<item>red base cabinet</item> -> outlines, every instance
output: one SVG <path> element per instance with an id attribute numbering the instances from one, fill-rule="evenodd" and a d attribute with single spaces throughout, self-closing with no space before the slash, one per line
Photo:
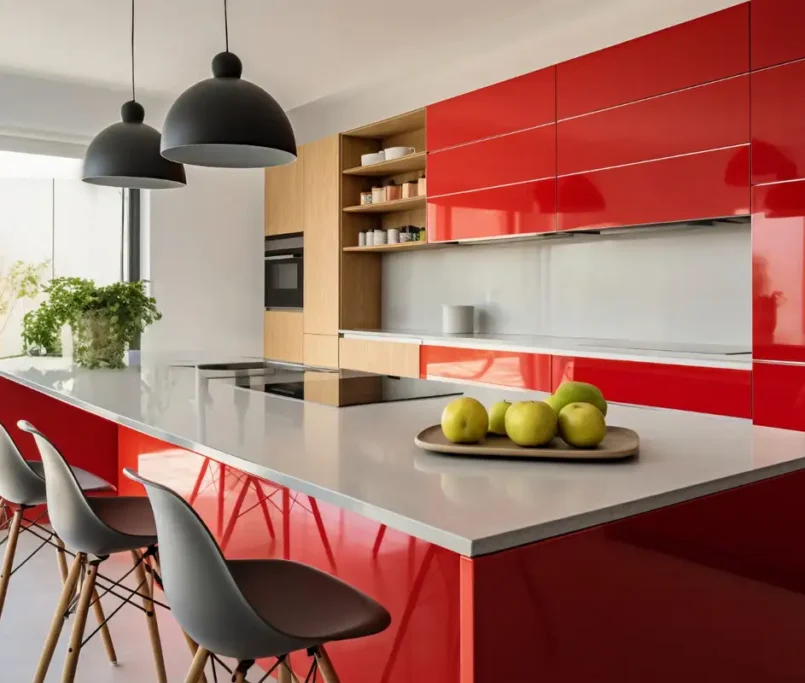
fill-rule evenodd
<path id="1" fill-rule="evenodd" d="M 599 387 L 609 401 L 745 418 L 751 417 L 752 391 L 752 373 L 748 370 L 694 367 L 653 363 L 554 356 L 552 362 L 552 391 L 563 382 L 572 380 L 592 383 Z"/>
<path id="2" fill-rule="evenodd" d="M 805 365 L 795 364 L 781 364 L 769 362 L 757 362 L 753 368 L 753 421 L 756 425 L 801 431 L 805 431 Z"/>
<path id="3" fill-rule="evenodd" d="M 543 354 L 523 353 L 507 351 L 495 351 L 423 345 L 420 352 L 420 375 L 423 379 L 432 378 L 451 379 L 540 391 L 550 391 L 551 375 L 551 356 Z"/>

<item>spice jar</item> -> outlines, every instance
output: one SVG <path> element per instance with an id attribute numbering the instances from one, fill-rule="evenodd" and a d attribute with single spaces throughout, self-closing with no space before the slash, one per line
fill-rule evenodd
<path id="1" fill-rule="evenodd" d="M 385 190 L 386 191 L 385 198 L 386 201 L 393 201 L 401 199 L 402 195 L 402 190 L 401 186 L 391 182 L 390 184 L 386 185 Z"/>
<path id="2" fill-rule="evenodd" d="M 402 199 L 416 197 L 418 194 L 418 183 L 415 181 L 410 181 L 402 184 Z"/>
<path id="3" fill-rule="evenodd" d="M 371 191 L 371 203 L 381 203 L 385 201 L 386 191 L 384 187 L 379 186 L 377 187 L 373 187 Z"/>
<path id="4" fill-rule="evenodd" d="M 360 205 L 367 205 L 372 203 L 373 194 L 372 191 L 360 192 Z"/>
<path id="5" fill-rule="evenodd" d="M 417 188 L 417 196 L 426 196 L 426 179 L 424 176 L 418 179 Z"/>

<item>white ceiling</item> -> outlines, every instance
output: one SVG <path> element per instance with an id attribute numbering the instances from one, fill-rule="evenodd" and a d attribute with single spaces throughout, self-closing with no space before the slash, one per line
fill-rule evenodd
<path id="1" fill-rule="evenodd" d="M 287 110 L 338 92 L 395 79 L 415 79 L 417 75 L 446 68 L 510 42 L 522 41 L 527 35 L 548 30 L 554 25 L 606 11 L 616 12 L 622 0 L 402 0 L 394 3 L 381 0 L 229 0 L 230 48 L 244 61 L 244 76 L 268 89 Z M 129 0 L 0 0 L 0 70 L 119 88 L 129 86 Z M 174 97 L 191 83 L 210 76 L 210 59 L 224 47 L 222 0 L 136 0 L 137 32 L 136 36 L 137 82 L 142 90 Z M 648 4 L 667 4 L 678 0 L 644 0 Z"/>

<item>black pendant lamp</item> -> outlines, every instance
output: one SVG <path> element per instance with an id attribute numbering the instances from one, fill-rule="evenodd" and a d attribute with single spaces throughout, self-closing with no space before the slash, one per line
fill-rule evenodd
<path id="1" fill-rule="evenodd" d="M 186 186 L 186 175 L 182 165 L 164 158 L 160 152 L 161 137 L 159 131 L 144 123 L 145 110 L 135 99 L 134 70 L 134 0 L 131 2 L 132 100 L 125 103 L 121 108 L 122 121 L 109 126 L 96 135 L 86 150 L 83 166 L 82 178 L 85 182 L 96 185 L 137 189 L 170 189 Z"/>
<path id="2" fill-rule="evenodd" d="M 241 78 L 243 64 L 234 53 L 229 52 L 227 4 L 224 0 L 226 51 L 215 56 L 212 63 L 213 77 L 199 82 L 187 89 L 174 103 L 168 112 L 163 129 L 161 150 L 164 157 L 177 162 L 200 166 L 227 168 L 259 168 L 283 165 L 295 161 L 297 154 L 295 136 L 288 117 L 274 98 L 258 86 Z"/>

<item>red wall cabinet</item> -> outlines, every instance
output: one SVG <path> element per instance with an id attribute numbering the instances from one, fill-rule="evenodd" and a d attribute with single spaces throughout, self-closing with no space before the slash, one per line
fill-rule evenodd
<path id="1" fill-rule="evenodd" d="M 760 362 L 753 364 L 753 422 L 758 425 L 786 429 L 805 431 L 805 365 L 792 365 Z"/>
<path id="2" fill-rule="evenodd" d="M 754 359 L 805 362 L 805 180 L 793 182 L 762 186 L 753 188 L 752 261 L 753 317 L 753 355 Z"/>
<path id="3" fill-rule="evenodd" d="M 557 65 L 557 115 L 561 119 L 618 105 L 747 72 L 749 68 L 749 3 L 740 5 Z"/>
<path id="4" fill-rule="evenodd" d="M 746 143 L 750 140 L 749 116 L 750 104 L 748 74 L 564 121 L 558 123 L 558 174 L 565 174 L 620 165 Z"/>
<path id="5" fill-rule="evenodd" d="M 431 151 L 525 129 L 555 121 L 555 66 L 531 73 L 437 103 L 427 108 L 427 150 Z"/>
<path id="6" fill-rule="evenodd" d="M 751 416 L 751 371 L 745 370 L 693 367 L 676 365 L 554 356 L 552 363 L 552 390 L 556 389 L 562 382 L 571 380 L 589 382 L 598 386 L 608 400 L 648 406 L 746 418 Z"/>
<path id="7" fill-rule="evenodd" d="M 556 179 L 545 180 L 438 197 L 428 200 L 427 211 L 428 240 L 434 242 L 495 237 L 519 234 L 527 234 L 554 231 L 556 227 Z"/>
<path id="8" fill-rule="evenodd" d="M 751 69 L 758 69 L 798 59 L 805 58 L 805 43 L 803 39 L 802 28 L 805 23 L 805 4 L 800 0 L 751 0 Z"/>
<path id="9" fill-rule="evenodd" d="M 805 61 L 775 67 L 752 74 L 752 184 L 781 181 L 805 177 L 805 78 Z"/>
<path id="10" fill-rule="evenodd" d="M 605 228 L 731 216 L 748 214 L 750 203 L 748 146 L 743 146 L 562 177 L 558 178 L 558 226 L 560 230 Z"/>
<path id="11" fill-rule="evenodd" d="M 429 154 L 427 168 L 429 197 L 444 194 L 491 187 L 544 178 L 554 178 L 556 174 L 556 126 L 552 124 L 537 128 Z"/>
<path id="12" fill-rule="evenodd" d="M 420 374 L 423 379 L 434 378 L 456 379 L 503 386 L 543 391 L 550 391 L 551 377 L 551 355 L 444 347 L 422 345 L 420 355 Z"/>

